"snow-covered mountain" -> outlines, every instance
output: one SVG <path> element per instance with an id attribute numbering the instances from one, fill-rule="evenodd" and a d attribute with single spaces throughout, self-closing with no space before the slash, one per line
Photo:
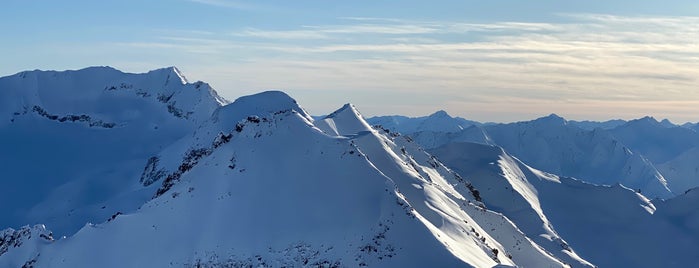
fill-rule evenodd
<path id="1" fill-rule="evenodd" d="M 93 133 L 95 141 L 116 142 L 110 131 L 118 131 L 127 141 L 113 145 L 96 143 L 87 145 L 120 151 L 116 160 L 91 152 L 65 150 L 61 156 L 71 161 L 89 161 L 78 157 L 93 156 L 92 162 L 78 162 L 113 167 L 111 173 L 86 167 L 85 173 L 75 166 L 63 175 L 65 182 L 51 182 L 51 178 L 39 177 L 35 183 L 48 183 L 47 191 L 76 202 L 57 207 L 77 207 L 85 211 L 111 211 L 111 216 L 87 213 L 70 221 L 84 220 L 84 226 L 73 234 L 70 228 L 63 229 L 69 237 L 59 238 L 49 231 L 52 224 L 62 224 L 60 218 L 44 217 L 48 224 L 3 230 L 0 242 L 0 267 L 240 267 L 347 267 L 366 266 L 389 267 L 491 267 L 495 266 L 560 267 L 566 262 L 585 265 L 589 262 L 574 255 L 548 251 L 534 242 L 507 218 L 484 208 L 477 190 L 471 184 L 424 152 L 408 138 L 380 129 L 371 128 L 350 104 L 316 122 L 286 94 L 274 91 L 243 97 L 223 107 L 212 90 L 206 90 L 213 108 L 206 118 L 189 109 L 197 106 L 175 106 L 190 116 L 178 118 L 163 102 L 133 93 L 144 86 L 135 84 L 132 91 L 121 92 L 132 101 L 142 100 L 138 106 L 160 116 L 171 115 L 172 126 L 182 133 L 154 144 L 158 134 L 147 134 L 162 123 L 146 115 L 132 120 L 106 112 L 98 114 L 92 110 L 56 110 L 59 117 L 79 113 L 115 121 L 115 126 Z M 54 120 L 40 114 L 20 113 L 4 128 L 11 129 L 44 122 L 46 131 L 91 132 L 96 127 L 82 121 Z M 140 75 L 125 74 L 108 69 L 101 69 L 129 82 L 145 76 L 147 81 L 158 81 L 159 72 Z M 61 213 L 41 201 L 38 195 L 33 199 L 49 208 L 34 211 Z M 195 86 L 180 80 L 180 90 L 198 90 Z M 44 163 L 25 159 L 24 166 Z M 127 133 L 147 140 L 129 140 Z M 27 220 L 8 216 L 8 222 Z M 9 184 L 18 179 L 13 177 L 2 181 Z M 70 148 L 81 149 L 75 140 Z M 96 70 L 86 69 L 65 76 Z M 84 178 L 76 179 L 70 174 L 81 174 Z M 58 135 L 57 143 L 67 138 Z M 23 206 L 16 199 L 13 206 Z M 104 95 L 112 94 L 108 87 Z"/>
<path id="2" fill-rule="evenodd" d="M 351 103 L 326 116 L 312 117 L 293 99 L 281 91 L 270 91 L 225 101 L 205 82 L 189 83 L 175 67 L 138 74 L 128 74 L 104 66 L 61 72 L 31 71 L 0 79 L 0 163 L 6 164 L 0 172 L 0 188 L 14 190 L 0 199 L 0 267 L 470 267 L 626 267 L 690 266 L 698 261 L 695 252 L 699 251 L 695 189 L 672 199 L 649 201 L 645 196 L 665 191 L 650 161 L 620 144 L 606 129 L 583 130 L 554 115 L 533 121 L 497 125 L 470 123 L 440 112 L 418 120 L 409 118 L 388 128 L 368 123 Z M 638 183 L 647 178 L 641 194 L 622 186 L 599 186 L 533 169 L 525 158 L 558 173 L 573 173 L 590 181 Z M 409 137 L 395 131 L 396 127 L 413 131 Z M 687 160 L 694 157 L 691 150 L 682 153 Z M 430 154 L 419 145 L 429 144 Z"/>
<path id="3" fill-rule="evenodd" d="M 226 102 L 207 84 L 202 82 L 188 83 L 175 67 L 155 70 L 145 74 L 129 74 L 107 67 L 93 67 L 75 71 L 27 71 L 0 79 L 0 162 L 4 164 L 0 170 L 0 189 L 13 189 L 0 195 L 0 226 L 17 228 L 25 224 L 45 223 L 58 235 L 74 233 L 88 221 L 98 222 L 118 211 L 134 209 L 150 198 L 151 193 L 143 191 L 136 180 L 142 171 L 144 162 L 164 147 L 190 133 L 199 124 L 210 117 L 212 112 Z"/>
<path id="4" fill-rule="evenodd" d="M 478 122 L 469 120 L 459 117 L 452 117 L 447 112 L 440 110 L 430 115 L 421 117 L 409 117 L 396 115 L 392 116 L 379 116 L 366 119 L 367 122 L 371 125 L 380 125 L 387 129 L 405 134 L 409 134 L 422 131 L 454 132 L 458 132 L 471 126 L 476 125 L 482 125 Z"/>
<path id="5" fill-rule="evenodd" d="M 549 250 L 557 246 L 565 248 L 572 247 L 584 258 L 601 267 L 692 267 L 699 261 L 696 252 L 699 252 L 699 215 L 696 211 L 697 199 L 694 191 L 667 201 L 656 200 L 655 205 L 642 195 L 620 185 L 608 186 L 598 186 L 573 179 L 560 177 L 531 168 L 498 147 L 473 143 L 453 143 L 430 151 L 464 177 L 468 177 L 479 191 L 483 201 L 489 209 L 502 213 L 517 224 L 524 233 Z"/>

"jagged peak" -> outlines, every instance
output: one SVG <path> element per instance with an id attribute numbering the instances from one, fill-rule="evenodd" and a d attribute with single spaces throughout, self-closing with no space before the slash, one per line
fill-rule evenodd
<path id="1" fill-rule="evenodd" d="M 657 123 L 658 121 L 654 117 L 650 116 L 646 116 L 636 120 L 631 120 L 634 121 L 638 121 L 649 122 L 653 122 Z"/>
<path id="2" fill-rule="evenodd" d="M 335 117 L 340 114 L 348 112 L 350 112 L 356 116 L 361 116 L 361 114 L 359 113 L 354 105 L 350 103 L 347 103 L 342 106 L 342 107 L 330 114 L 324 117 L 327 118 L 331 118 Z"/>
<path id="3" fill-rule="evenodd" d="M 669 128 L 678 126 L 679 125 L 675 124 L 668 119 L 666 118 L 659 122 L 659 123 L 664 126 Z"/>
<path id="4" fill-rule="evenodd" d="M 430 118 L 452 118 L 446 111 L 442 110 L 439 110 L 428 116 Z"/>
<path id="5" fill-rule="evenodd" d="M 372 131 L 373 130 L 353 104 L 347 103 L 340 108 L 323 119 L 315 122 L 315 125 L 326 133 L 334 135 L 348 135 L 355 134 L 362 132 Z"/>
<path id="6" fill-rule="evenodd" d="M 158 75 L 167 76 L 167 79 L 177 79 L 178 83 L 185 84 L 189 83 L 185 76 L 182 73 L 178 68 L 174 66 L 169 66 L 171 67 L 168 67 L 152 70 L 147 73 L 149 75 Z"/>
<path id="7" fill-rule="evenodd" d="M 654 117 L 650 116 L 646 116 L 644 117 L 628 121 L 627 124 L 628 125 L 640 125 L 638 124 L 647 125 L 654 125 L 652 126 L 660 125 L 660 121 L 659 123 Z"/>
<path id="8" fill-rule="evenodd" d="M 561 117 L 554 113 L 551 114 L 547 116 L 538 118 L 533 121 L 537 122 L 541 122 L 552 123 L 559 125 L 564 125 L 568 122 L 562 117 Z"/>

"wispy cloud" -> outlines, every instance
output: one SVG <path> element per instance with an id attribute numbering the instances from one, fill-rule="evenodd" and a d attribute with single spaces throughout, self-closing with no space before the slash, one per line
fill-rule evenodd
<path id="1" fill-rule="evenodd" d="M 234 36 L 251 37 L 257 38 L 278 39 L 326 39 L 330 37 L 321 31 L 307 30 L 288 30 L 284 31 L 276 30 L 263 30 L 250 28 L 239 31 L 233 33 Z"/>
<path id="2" fill-rule="evenodd" d="M 540 23 L 509 21 L 490 23 L 477 23 L 454 21 L 414 21 L 386 18 L 341 18 L 338 24 L 301 26 L 284 29 L 268 29 L 250 28 L 232 29 L 233 34 L 219 33 L 215 35 L 179 36 L 174 33 L 146 42 L 121 45 L 217 56 L 220 60 L 218 67 L 238 77 L 235 83 L 221 82 L 227 87 L 302 89 L 325 93 L 328 88 L 344 92 L 350 90 L 409 95 L 418 98 L 427 98 L 452 106 L 452 111 L 470 114 L 494 107 L 531 108 L 533 113 L 559 112 L 565 115 L 568 106 L 572 114 L 597 113 L 604 105 L 608 114 L 643 114 L 655 103 L 668 109 L 668 113 L 682 114 L 699 102 L 699 41 L 699 17 L 626 17 L 597 14 L 561 14 L 561 22 Z M 245 63 L 227 64 L 228 59 L 244 59 Z M 557 104 L 562 100 L 576 100 L 569 105 Z M 695 108 L 694 114 L 699 114 L 699 108 Z"/>
<path id="3" fill-rule="evenodd" d="M 191 2 L 219 7 L 238 9 L 245 10 L 252 10 L 257 9 L 260 7 L 257 5 L 241 1 L 229 0 L 186 0 Z"/>

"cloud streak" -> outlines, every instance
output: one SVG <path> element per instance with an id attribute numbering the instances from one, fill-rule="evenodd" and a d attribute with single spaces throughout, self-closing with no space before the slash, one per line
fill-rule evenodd
<path id="1" fill-rule="evenodd" d="M 598 115 L 602 110 L 608 114 L 639 115 L 649 112 L 663 112 L 652 107 L 668 108 L 666 115 L 672 115 L 676 121 L 691 120 L 688 109 L 699 115 L 699 107 L 692 111 L 691 105 L 699 103 L 699 33 L 699 17 L 626 17 L 597 14 L 560 14 L 561 21 L 554 23 L 538 23 L 511 21 L 488 23 L 476 23 L 452 21 L 414 21 L 386 18 L 342 18 L 334 25 L 310 25 L 280 29 L 241 28 L 233 30 L 233 34 L 216 34 L 217 39 L 197 38 L 182 36 L 163 36 L 150 42 L 120 44 L 182 53 L 219 55 L 220 61 L 215 65 L 238 77 L 235 81 L 211 81 L 229 88 L 252 87 L 256 88 L 284 88 L 306 92 L 326 92 L 330 89 L 345 94 L 353 90 L 420 97 L 439 95 L 432 98 L 460 114 L 482 114 L 481 110 L 497 107 L 510 114 L 492 120 L 510 120 L 525 119 L 513 109 L 528 109 L 536 113 L 546 114 L 552 112 L 575 115 Z M 420 109 L 405 110 L 397 105 L 398 110 L 384 113 L 429 113 Z M 244 59 L 245 63 L 226 64 L 228 58 Z M 575 100 L 574 105 L 552 104 L 563 100 Z M 366 100 L 366 107 L 380 106 Z M 691 103 L 687 105 L 672 105 L 677 102 Z M 391 102 L 401 102 L 403 96 Z"/>
<path id="2" fill-rule="evenodd" d="M 243 10 L 255 10 L 261 8 L 257 5 L 241 1 L 229 0 L 187 0 L 187 1 L 195 3 L 207 5 L 215 7 L 219 7 L 236 9 Z"/>

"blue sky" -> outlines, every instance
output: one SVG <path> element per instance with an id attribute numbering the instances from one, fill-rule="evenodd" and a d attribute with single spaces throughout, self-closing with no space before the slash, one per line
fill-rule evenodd
<path id="1" fill-rule="evenodd" d="M 366 115 L 398 114 L 425 115 L 442 108 L 453 115 L 484 121 L 508 121 L 529 119 L 551 113 L 574 119 L 634 118 L 648 115 L 680 122 L 699 120 L 699 4 L 695 1 L 386 1 L 244 1 L 222 0 L 78 1 L 29 1 L 7 0 L 0 11 L 0 28 L 3 34 L 0 44 L 0 75 L 9 75 L 27 69 L 75 69 L 97 65 L 110 65 L 127 72 L 142 72 L 159 67 L 176 66 L 192 80 L 206 80 L 228 99 L 268 89 L 285 89 L 313 114 L 327 113 L 351 101 Z"/>

